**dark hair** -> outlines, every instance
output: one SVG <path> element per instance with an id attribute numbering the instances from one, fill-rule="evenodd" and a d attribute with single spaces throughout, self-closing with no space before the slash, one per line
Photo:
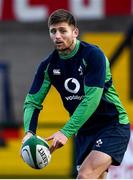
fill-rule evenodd
<path id="1" fill-rule="evenodd" d="M 64 9 L 57 9 L 59 10 L 55 10 L 49 17 L 48 22 L 48 27 L 53 24 L 56 24 L 62 22 L 66 22 L 70 25 L 76 26 L 76 21 L 73 15 L 68 11 Z"/>

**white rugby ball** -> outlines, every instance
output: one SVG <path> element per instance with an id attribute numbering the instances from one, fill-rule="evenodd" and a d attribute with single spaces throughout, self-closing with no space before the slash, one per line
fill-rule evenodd
<path id="1" fill-rule="evenodd" d="M 36 135 L 32 136 L 27 140 L 26 140 L 22 146 L 21 150 L 21 154 L 22 158 L 24 161 L 25 162 L 31 167 L 35 169 L 41 169 L 48 165 L 51 159 L 51 155 L 49 150 L 49 146 L 47 142 L 48 141 L 46 141 L 39 136 L 34 136 Z"/>

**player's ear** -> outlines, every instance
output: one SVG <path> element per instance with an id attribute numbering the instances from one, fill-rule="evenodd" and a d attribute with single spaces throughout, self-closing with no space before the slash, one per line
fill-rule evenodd
<path id="1" fill-rule="evenodd" d="M 75 38 L 77 38 L 79 34 L 79 29 L 76 27 L 73 32 L 74 39 Z"/>

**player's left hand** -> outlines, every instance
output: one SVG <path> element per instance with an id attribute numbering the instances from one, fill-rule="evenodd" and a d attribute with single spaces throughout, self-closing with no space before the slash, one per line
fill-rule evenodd
<path id="1" fill-rule="evenodd" d="M 66 144 L 66 143 L 68 139 L 62 132 L 59 131 L 49 137 L 44 139 L 48 141 L 52 140 L 52 143 L 50 147 L 50 150 L 51 154 L 52 152 Z"/>

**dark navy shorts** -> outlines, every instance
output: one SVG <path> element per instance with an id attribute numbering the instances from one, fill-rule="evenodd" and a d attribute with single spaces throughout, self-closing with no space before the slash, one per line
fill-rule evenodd
<path id="1" fill-rule="evenodd" d="M 112 165 L 116 165 L 116 166 L 120 165 L 121 162 L 123 158 L 125 151 L 126 151 L 130 136 L 130 125 L 128 124 L 124 125 L 124 124 L 115 123 L 117 124 L 110 125 L 106 127 L 105 127 L 101 130 L 100 130 L 96 133 L 86 134 L 88 133 L 78 133 L 75 137 L 75 146 L 76 156 L 75 158 L 76 162 L 76 166 L 80 166 L 84 160 L 92 150 L 95 150 L 103 152 L 111 156 L 112 158 Z"/>

